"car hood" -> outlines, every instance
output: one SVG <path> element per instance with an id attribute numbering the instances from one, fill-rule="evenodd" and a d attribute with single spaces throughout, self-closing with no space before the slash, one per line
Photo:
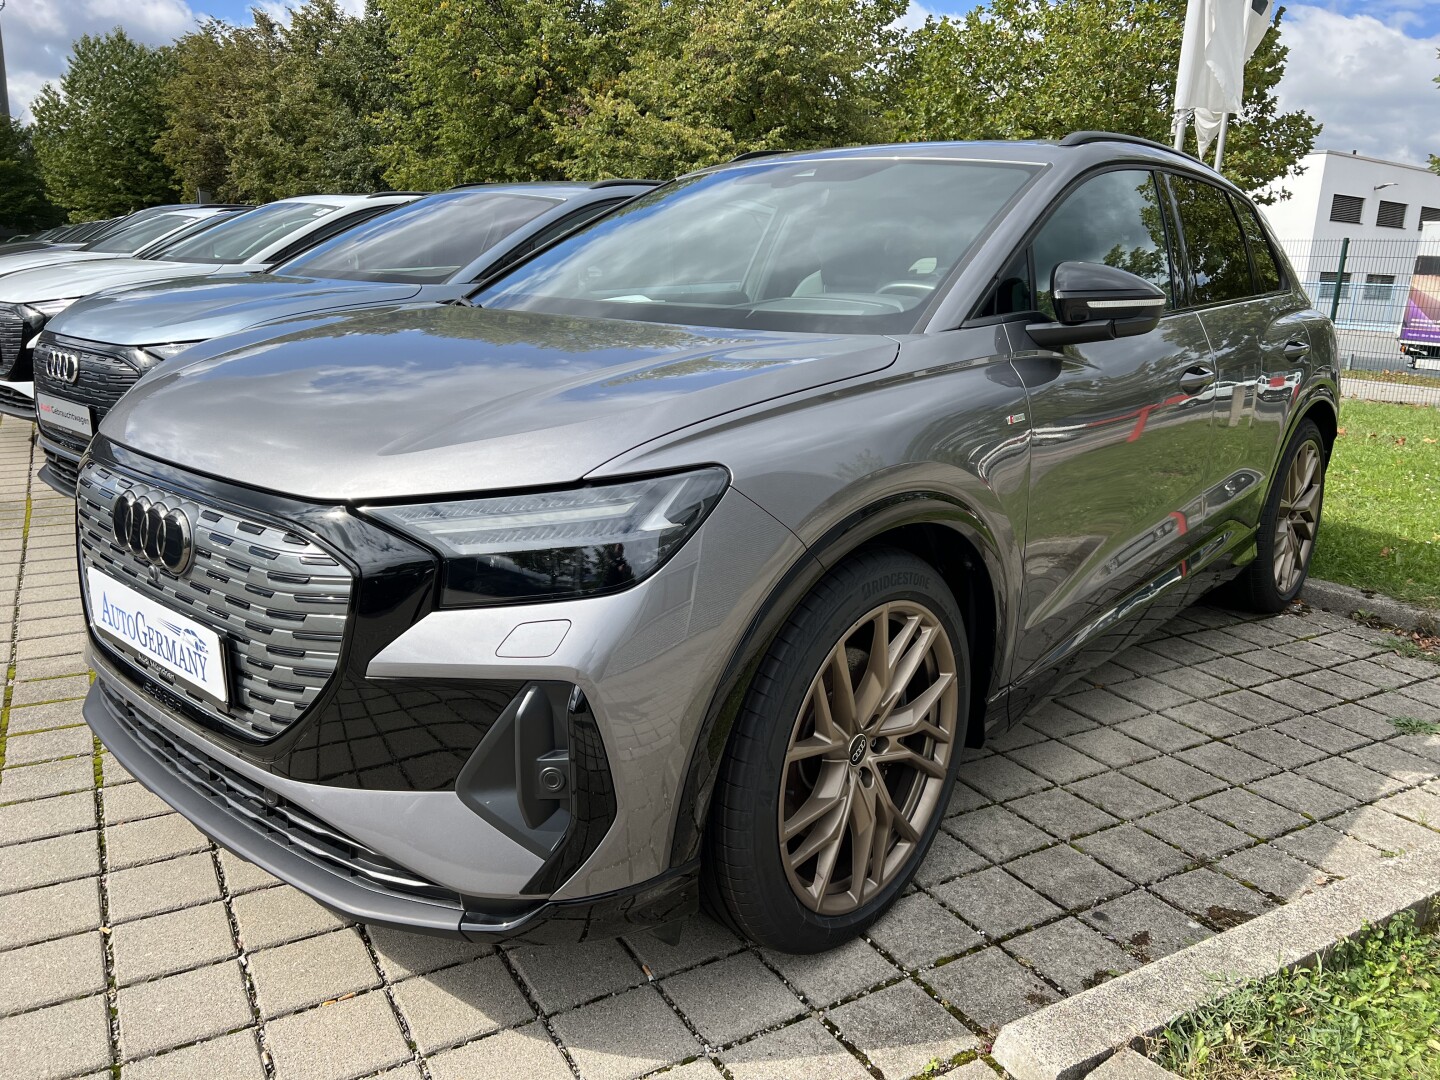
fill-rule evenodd
<path id="1" fill-rule="evenodd" d="M 121 400 L 100 427 L 104 436 L 144 454 L 237 483 L 320 501 L 350 501 L 543 486 L 576 481 L 613 457 L 649 440 L 735 409 L 885 368 L 895 360 L 899 344 L 891 338 L 684 327 L 438 305 L 401 307 L 336 317 L 157 369 Z"/>
<path id="2" fill-rule="evenodd" d="M 122 258 L 114 254 L 66 249 L 42 248 L 0 255 L 0 276 L 9 275 L 17 272 L 30 270 L 34 268 L 60 264 L 72 266 L 77 262 L 106 261 Z"/>
<path id="3" fill-rule="evenodd" d="M 0 302 L 17 302 L 24 303 L 89 295 L 100 290 L 168 279 L 191 277 L 216 273 L 225 268 L 210 264 L 186 263 L 144 259 L 118 258 L 80 265 L 64 264 L 41 267 L 0 277 Z"/>
<path id="4" fill-rule="evenodd" d="M 48 325 L 55 334 L 119 345 L 142 345 L 172 342 L 203 341 L 275 319 L 362 304 L 384 304 L 408 300 L 419 292 L 418 285 L 330 280 L 262 274 L 222 274 L 176 283 L 167 281 L 85 299 L 74 304 Z"/>

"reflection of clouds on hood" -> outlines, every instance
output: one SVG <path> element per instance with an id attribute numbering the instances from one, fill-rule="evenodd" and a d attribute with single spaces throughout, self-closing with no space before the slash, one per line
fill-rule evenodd
<path id="1" fill-rule="evenodd" d="M 693 331 L 679 327 L 439 306 L 393 308 L 376 315 L 332 318 L 309 325 L 297 318 L 292 332 L 257 338 L 218 354 L 159 369 L 119 402 L 102 425 L 106 434 L 134 450 L 237 482 L 311 498 L 376 497 L 570 481 L 632 447 L 722 413 L 882 368 L 893 361 L 899 346 L 890 338 L 745 331 Z"/>

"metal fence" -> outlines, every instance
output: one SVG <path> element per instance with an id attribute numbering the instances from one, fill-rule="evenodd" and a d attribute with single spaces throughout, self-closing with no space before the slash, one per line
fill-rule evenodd
<path id="1" fill-rule="evenodd" d="M 1440 406 L 1440 343 L 1428 344 L 1417 330 L 1422 306 L 1433 311 L 1440 297 L 1440 243 L 1433 239 L 1431 239 L 1281 241 L 1312 302 L 1334 320 L 1339 338 L 1343 394 L 1356 398 Z"/>

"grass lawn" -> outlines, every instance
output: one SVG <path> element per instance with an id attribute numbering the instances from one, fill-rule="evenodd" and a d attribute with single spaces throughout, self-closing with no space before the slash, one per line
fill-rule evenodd
<path id="1" fill-rule="evenodd" d="M 1341 429 L 1328 474 L 1322 525 L 1312 568 L 1316 577 L 1383 593 L 1404 600 L 1440 607 L 1440 408 L 1346 400 L 1341 407 Z"/>
<path id="2" fill-rule="evenodd" d="M 1440 388 L 1440 375 L 1419 371 L 1374 371 L 1359 369 L 1347 369 L 1341 372 L 1341 377 L 1400 385 Z"/>
<path id="3" fill-rule="evenodd" d="M 1432 932 L 1419 931 L 1408 913 L 1352 942 L 1344 943 L 1319 967 L 1284 973 L 1252 985 L 1203 1010 L 1177 1021 L 1152 1042 L 1152 1054 L 1159 1063 L 1189 1080 L 1432 1080 L 1440 1076 L 1440 939 Z"/>

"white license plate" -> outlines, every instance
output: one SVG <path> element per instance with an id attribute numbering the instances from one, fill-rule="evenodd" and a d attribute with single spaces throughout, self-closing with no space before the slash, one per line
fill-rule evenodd
<path id="1" fill-rule="evenodd" d="M 222 705 L 228 701 L 221 638 L 217 633 L 194 620 L 178 614 L 137 591 L 116 581 L 92 567 L 86 567 L 90 621 L 97 631 L 126 647 L 130 651 L 171 672 L 180 680 Z"/>
<path id="2" fill-rule="evenodd" d="M 36 396 L 36 407 L 38 416 L 42 423 L 88 437 L 93 437 L 93 425 L 91 411 L 89 407 L 40 391 Z"/>

